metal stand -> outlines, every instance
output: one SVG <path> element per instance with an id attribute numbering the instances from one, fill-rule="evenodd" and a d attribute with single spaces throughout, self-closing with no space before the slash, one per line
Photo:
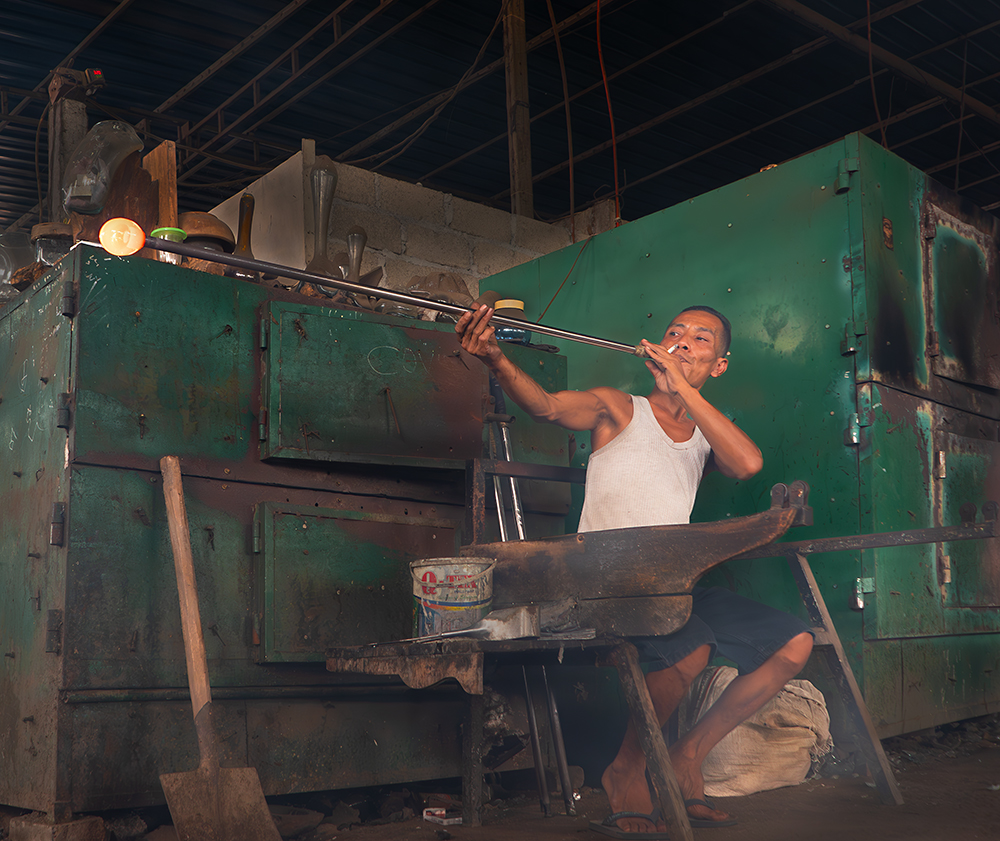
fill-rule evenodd
<path id="1" fill-rule="evenodd" d="M 842 645 L 808 562 L 803 554 L 788 555 L 788 562 L 810 619 L 815 636 L 814 651 L 821 655 L 847 714 L 849 727 L 853 729 L 883 803 L 901 805 L 903 801 L 865 702 L 847 659 Z"/>

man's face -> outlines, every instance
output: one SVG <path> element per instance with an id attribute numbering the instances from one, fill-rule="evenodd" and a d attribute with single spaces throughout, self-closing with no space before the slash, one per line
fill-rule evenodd
<path id="1" fill-rule="evenodd" d="M 723 324 L 714 314 L 697 310 L 687 310 L 675 317 L 665 332 L 661 345 L 667 348 L 678 346 L 674 353 L 680 360 L 687 379 L 692 386 L 699 388 L 711 377 L 718 377 L 727 369 L 728 361 L 725 357 L 719 355 L 718 350 L 723 339 Z"/>

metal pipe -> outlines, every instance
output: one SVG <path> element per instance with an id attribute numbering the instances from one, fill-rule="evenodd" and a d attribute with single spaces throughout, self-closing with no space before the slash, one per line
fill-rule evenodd
<path id="1" fill-rule="evenodd" d="M 315 285 L 383 299 L 458 316 L 462 316 L 471 310 L 461 306 L 425 299 L 388 289 L 368 287 L 348 280 L 334 279 L 293 268 L 255 259 L 244 258 L 223 252 L 207 252 L 204 248 L 153 237 L 146 235 L 144 247 L 198 259 L 207 260 L 236 268 L 308 282 Z M 646 355 L 641 345 L 630 345 L 531 322 L 494 315 L 490 322 L 496 326 L 529 329 L 533 332 L 559 339 L 571 341 L 642 357 Z"/>

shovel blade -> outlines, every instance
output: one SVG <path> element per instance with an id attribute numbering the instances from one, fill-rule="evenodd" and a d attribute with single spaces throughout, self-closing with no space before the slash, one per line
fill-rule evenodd
<path id="1" fill-rule="evenodd" d="M 267 806 L 257 772 L 254 768 L 200 768 L 189 772 L 162 774 L 160 780 L 179 841 L 280 841 L 280 837 Z"/>

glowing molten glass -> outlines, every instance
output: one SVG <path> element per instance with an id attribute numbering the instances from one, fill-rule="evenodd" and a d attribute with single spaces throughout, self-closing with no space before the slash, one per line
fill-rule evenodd
<path id="1" fill-rule="evenodd" d="M 145 235 L 140 226 L 132 220 L 124 218 L 113 218 L 103 224 L 99 233 L 99 239 L 103 249 L 116 256 L 125 256 L 135 254 L 145 246 Z"/>

